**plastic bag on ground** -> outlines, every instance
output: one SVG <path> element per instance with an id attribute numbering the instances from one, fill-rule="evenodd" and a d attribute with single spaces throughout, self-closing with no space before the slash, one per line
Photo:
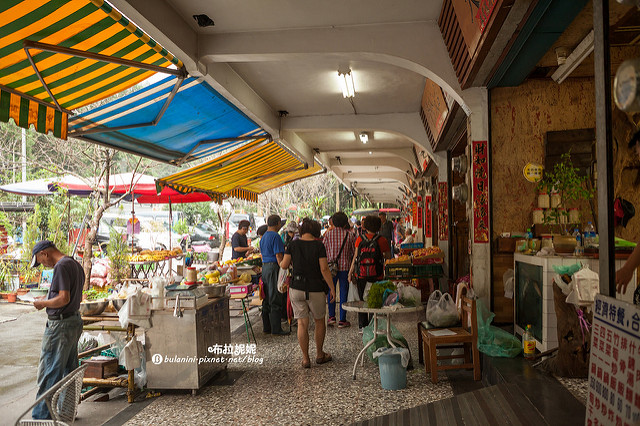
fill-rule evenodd
<path id="1" fill-rule="evenodd" d="M 445 293 L 440 298 L 436 304 L 431 303 L 431 307 L 427 306 L 427 318 L 428 322 L 437 327 L 447 327 L 456 324 L 459 320 L 458 310 L 456 305 L 449 293 Z M 430 297 L 430 302 L 432 302 Z"/>
<path id="2" fill-rule="evenodd" d="M 393 355 L 397 354 L 401 356 L 401 362 L 403 367 L 407 369 L 410 359 L 410 354 L 408 349 L 399 347 L 393 348 L 381 347 L 376 350 L 373 354 L 373 358 L 376 359 L 381 356 Z"/>
<path id="3" fill-rule="evenodd" d="M 384 334 L 377 336 L 375 342 L 367 350 L 367 354 L 370 360 L 374 362 L 377 366 L 378 360 L 373 358 L 373 353 L 378 349 L 382 347 L 389 347 L 389 344 Z M 373 319 L 372 319 L 369 325 L 364 328 L 362 339 L 364 346 L 374 338 Z M 408 344 L 406 340 L 393 324 L 391 324 L 391 335 L 393 339 L 400 342 L 404 347 L 408 349 Z M 378 331 L 383 333 L 386 329 L 386 320 L 381 318 L 382 319 L 378 319 Z"/>
<path id="4" fill-rule="evenodd" d="M 490 356 L 497 357 L 514 357 L 521 353 L 522 347 L 520 340 L 513 335 L 497 327 L 490 325 L 495 315 L 487 309 L 481 300 L 477 300 L 476 303 L 478 332 L 478 349 L 482 352 Z"/>

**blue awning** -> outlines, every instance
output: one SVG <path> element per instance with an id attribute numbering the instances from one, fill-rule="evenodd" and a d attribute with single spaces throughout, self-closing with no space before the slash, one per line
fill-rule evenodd
<path id="1" fill-rule="evenodd" d="M 201 79 L 191 77 L 184 80 L 171 76 L 108 104 L 69 118 L 69 135 L 160 161 L 178 164 L 219 153 L 239 146 L 252 140 L 270 138 L 266 132 Z"/>

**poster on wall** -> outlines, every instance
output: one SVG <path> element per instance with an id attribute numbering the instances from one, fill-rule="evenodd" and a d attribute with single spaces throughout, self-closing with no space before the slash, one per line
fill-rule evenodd
<path id="1" fill-rule="evenodd" d="M 425 213 L 425 238 L 431 238 L 432 236 L 432 223 L 431 225 L 432 215 L 430 205 L 432 198 L 429 194 L 428 196 L 425 196 L 425 205 L 424 209 Z"/>
<path id="2" fill-rule="evenodd" d="M 438 239 L 441 241 L 448 241 L 448 195 L 447 182 L 439 182 L 438 185 Z"/>
<path id="3" fill-rule="evenodd" d="M 629 303 L 598 294 L 595 299 L 595 306 L 593 319 L 588 386 L 589 392 L 585 425 L 614 425 L 637 424 L 640 420 L 640 308 Z"/>
<path id="4" fill-rule="evenodd" d="M 472 181 L 473 187 L 472 191 L 473 207 L 473 217 L 474 243 L 489 243 L 488 180 L 488 166 L 487 141 L 472 141 L 472 156 Z"/>

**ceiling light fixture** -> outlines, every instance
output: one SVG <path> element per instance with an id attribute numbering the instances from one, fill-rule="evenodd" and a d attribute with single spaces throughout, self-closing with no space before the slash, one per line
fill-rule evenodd
<path id="1" fill-rule="evenodd" d="M 372 155 L 372 151 L 369 151 L 369 155 Z"/>
<path id="2" fill-rule="evenodd" d="M 349 68 L 346 72 L 338 71 L 339 82 L 344 98 L 353 98 L 355 95 L 355 91 L 352 73 Z"/>
<path id="3" fill-rule="evenodd" d="M 362 143 L 365 144 L 367 143 L 369 138 L 367 133 L 366 132 L 362 132 L 359 134 L 359 138 Z"/>

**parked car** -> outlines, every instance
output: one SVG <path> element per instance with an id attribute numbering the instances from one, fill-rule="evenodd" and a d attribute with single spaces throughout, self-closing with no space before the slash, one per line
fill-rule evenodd
<path id="1" fill-rule="evenodd" d="M 208 244 L 210 248 L 218 248 L 220 244 L 220 235 L 218 230 L 213 226 L 206 223 L 200 223 L 192 228 L 190 235 L 191 244 L 193 245 Z"/>

